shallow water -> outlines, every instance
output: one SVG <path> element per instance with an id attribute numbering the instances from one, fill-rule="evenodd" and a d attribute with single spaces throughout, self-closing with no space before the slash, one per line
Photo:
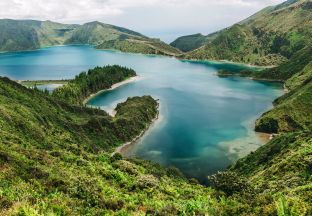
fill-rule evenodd
<path id="1" fill-rule="evenodd" d="M 120 87 L 112 91 L 105 92 L 90 100 L 88 104 L 110 110 L 130 96 L 150 95 L 160 100 L 160 118 L 154 126 L 131 148 L 126 152 L 126 156 L 134 156 L 155 161 L 168 166 L 172 165 L 176 166 L 189 176 L 205 181 L 206 176 L 226 167 L 239 157 L 245 155 L 259 147 L 263 142 L 252 130 L 255 118 L 271 107 L 271 102 L 283 92 L 281 84 L 261 82 L 239 77 L 221 78 L 215 75 L 218 69 L 238 70 L 243 65 L 233 65 L 224 63 L 202 62 L 189 62 L 167 57 L 130 54 L 108 51 L 100 51 L 88 46 L 68 46 L 64 47 L 55 47 L 29 52 L 6 53 L 0 54 L 0 75 L 9 77 L 17 80 L 70 79 L 82 71 L 97 66 L 101 66 L 109 64 L 117 64 L 133 68 L 140 76 L 139 80 Z"/>

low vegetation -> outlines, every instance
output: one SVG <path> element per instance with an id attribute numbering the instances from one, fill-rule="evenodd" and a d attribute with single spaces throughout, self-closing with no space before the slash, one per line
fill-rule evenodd
<path id="1" fill-rule="evenodd" d="M 68 83 L 70 81 L 68 80 L 21 80 L 23 81 L 18 81 L 18 83 L 22 84 L 24 86 L 29 87 L 33 87 L 42 85 L 57 84 L 64 85 Z"/>

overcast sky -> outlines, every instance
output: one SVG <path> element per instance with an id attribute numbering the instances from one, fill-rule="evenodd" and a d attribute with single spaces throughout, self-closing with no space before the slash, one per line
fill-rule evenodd
<path id="1" fill-rule="evenodd" d="M 0 18 L 25 19 L 49 20 L 66 23 L 83 23 L 96 20 L 132 29 L 148 36 L 160 38 L 166 42 L 170 42 L 177 37 L 183 35 L 197 33 L 207 34 L 233 24 L 251 15 L 264 7 L 277 4 L 285 0 L 0 0 Z"/>

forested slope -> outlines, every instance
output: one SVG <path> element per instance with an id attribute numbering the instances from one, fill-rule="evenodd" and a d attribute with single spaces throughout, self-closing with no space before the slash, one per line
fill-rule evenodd
<path id="1" fill-rule="evenodd" d="M 83 72 L 78 75 L 74 79 L 70 81 L 65 85 L 55 90 L 52 95 L 56 98 L 61 99 L 68 102 L 72 104 L 78 104 L 82 105 L 84 100 L 90 95 L 99 92 L 97 91 L 108 89 L 112 87 L 112 85 L 120 82 L 132 77 L 136 76 L 136 72 L 134 70 L 116 65 L 110 66 L 98 67 L 91 69 L 87 72 Z"/>

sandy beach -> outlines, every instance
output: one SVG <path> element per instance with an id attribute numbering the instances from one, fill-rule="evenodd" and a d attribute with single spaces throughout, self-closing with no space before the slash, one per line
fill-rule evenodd
<path id="1" fill-rule="evenodd" d="M 247 130 L 247 135 L 236 139 L 219 143 L 219 146 L 225 151 L 226 151 L 227 156 L 230 160 L 234 162 L 238 159 L 243 157 L 247 155 L 251 152 L 256 150 L 268 142 L 273 138 L 272 134 L 256 132 L 254 130 L 254 126 L 255 118 L 252 118 L 242 123 L 242 127 L 243 125 Z"/>
<path id="2" fill-rule="evenodd" d="M 129 83 L 134 82 L 140 79 L 140 77 L 138 76 L 134 76 L 136 77 L 132 77 L 127 79 L 123 81 L 112 85 L 111 88 L 107 89 L 101 90 L 94 94 L 92 94 L 83 101 L 84 106 L 88 101 L 94 97 L 104 92 L 113 90 L 121 86 Z"/>

